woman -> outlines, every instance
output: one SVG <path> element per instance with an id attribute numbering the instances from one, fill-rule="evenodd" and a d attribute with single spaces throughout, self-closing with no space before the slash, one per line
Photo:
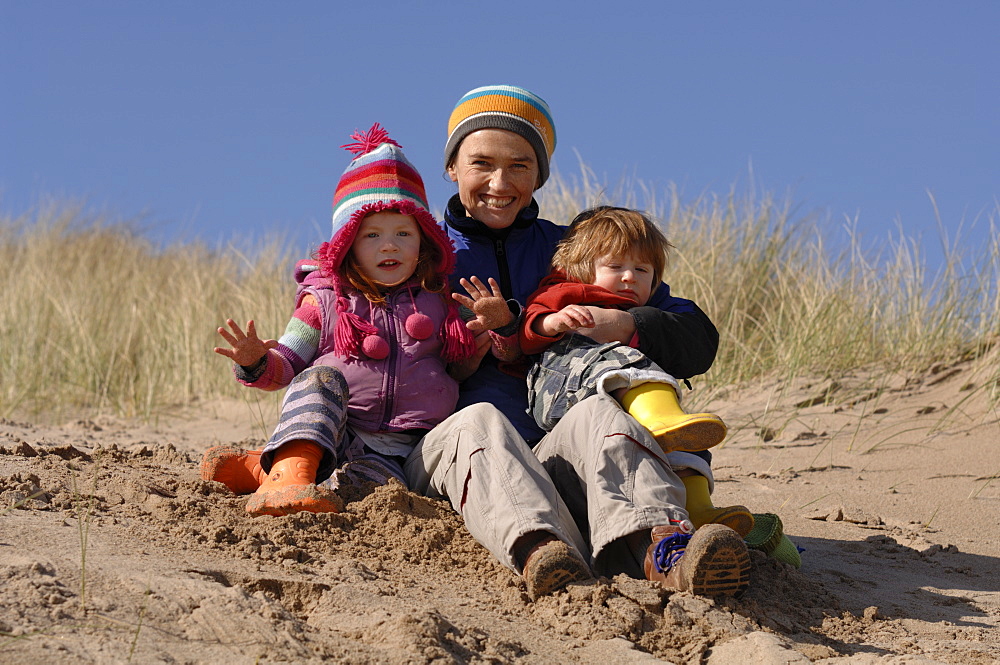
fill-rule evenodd
<path id="1" fill-rule="evenodd" d="M 468 289 L 473 301 L 502 294 L 514 316 L 506 329 L 477 332 L 477 353 L 464 365 L 457 412 L 425 436 L 407 459 L 404 470 L 412 490 L 447 498 L 464 519 L 472 535 L 510 569 L 522 574 L 533 599 L 592 577 L 592 570 L 608 576 L 622 572 L 659 581 L 667 587 L 707 595 L 734 593 L 746 587 L 750 560 L 742 537 L 727 526 L 712 523 L 695 530 L 685 510 L 685 486 L 649 433 L 606 395 L 593 396 L 572 407 L 548 435 L 541 431 L 526 412 L 527 392 L 524 376 L 496 358 L 515 332 L 520 307 L 550 269 L 549 261 L 565 228 L 539 218 L 533 192 L 545 183 L 556 137 L 548 106 L 541 98 L 522 88 L 498 85 L 474 89 L 460 99 L 451 116 L 445 154 L 446 173 L 459 189 L 446 208 L 444 224 L 457 249 L 457 267 L 452 279 Z M 661 282 L 645 306 L 626 311 L 593 308 L 596 325 L 588 334 L 600 341 L 628 341 L 638 332 L 641 351 L 655 345 L 663 368 L 680 380 L 706 371 L 714 359 L 719 336 L 711 322 L 693 302 L 673 297 Z M 673 464 L 698 470 L 700 478 L 710 478 L 709 464 L 689 453 L 670 453 Z"/>

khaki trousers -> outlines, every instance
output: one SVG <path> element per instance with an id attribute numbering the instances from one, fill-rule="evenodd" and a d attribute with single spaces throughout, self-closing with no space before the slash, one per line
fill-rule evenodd
<path id="1" fill-rule="evenodd" d="M 515 541 L 524 534 L 537 530 L 548 531 L 568 544 L 594 565 L 601 553 L 611 542 L 656 526 L 686 519 L 684 487 L 648 431 L 625 413 L 613 398 L 602 394 L 585 399 L 571 408 L 555 427 L 531 450 L 502 413 L 485 402 L 464 408 L 434 428 L 417 445 L 403 466 L 411 489 L 429 496 L 446 498 L 462 516 L 470 533 L 504 565 L 520 574 L 512 553 Z"/>

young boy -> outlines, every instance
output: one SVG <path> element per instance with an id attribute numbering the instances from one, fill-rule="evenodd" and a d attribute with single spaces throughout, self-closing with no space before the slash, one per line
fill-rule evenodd
<path id="1" fill-rule="evenodd" d="M 690 453 L 709 461 L 708 449 L 723 441 L 727 428 L 718 416 L 708 413 L 688 414 L 681 409 L 679 383 L 654 361 L 672 352 L 656 339 L 640 339 L 637 333 L 627 342 L 598 343 L 585 335 L 595 322 L 589 307 L 629 309 L 645 307 L 664 270 L 670 243 L 647 217 L 631 209 L 602 206 L 578 214 L 559 244 L 552 261 L 553 270 L 529 298 L 519 336 L 522 353 L 538 355 L 528 375 L 529 409 L 539 426 L 548 432 L 574 404 L 600 391 L 615 397 L 626 411 L 650 431 L 665 453 Z M 687 508 L 695 525 L 721 521 L 745 536 L 752 527 L 752 516 L 743 506 L 716 509 L 711 503 L 707 479 L 698 473 L 681 477 L 688 491 Z"/>

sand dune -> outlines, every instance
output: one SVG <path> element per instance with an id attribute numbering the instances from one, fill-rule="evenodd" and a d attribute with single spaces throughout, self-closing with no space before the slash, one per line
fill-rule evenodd
<path id="1" fill-rule="evenodd" d="M 803 550 L 801 570 L 754 551 L 751 589 L 739 599 L 712 601 L 622 577 L 574 588 L 531 603 L 521 583 L 473 540 L 447 504 L 414 495 L 398 485 L 354 491 L 343 514 L 252 518 L 243 511 L 244 499 L 198 477 L 198 461 L 204 448 L 220 442 L 260 443 L 244 404 L 210 404 L 148 425 L 102 416 L 56 425 L 0 420 L 0 663 L 253 663 L 257 662 L 458 663 L 780 662 L 997 663 L 1000 655 L 1000 421 L 972 364 L 959 362 L 911 376 L 874 372 L 814 380 L 778 381 L 725 391 L 709 405 L 731 424 L 731 436 L 715 453 L 717 503 L 744 503 L 754 511 L 780 514 L 788 536 Z"/>

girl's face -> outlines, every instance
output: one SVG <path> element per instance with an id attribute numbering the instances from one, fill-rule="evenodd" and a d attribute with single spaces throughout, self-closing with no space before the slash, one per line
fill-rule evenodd
<path id="1" fill-rule="evenodd" d="M 632 255 L 624 256 L 617 256 L 607 255 L 594 260 L 594 277 L 593 284 L 604 288 L 618 295 L 632 299 L 639 306 L 645 305 L 651 294 L 653 283 L 653 265 Z"/>
<path id="2" fill-rule="evenodd" d="M 460 199 L 469 216 L 481 222 L 491 229 L 503 229 L 512 225 L 520 211 L 529 205 L 539 177 L 538 165 L 534 150 L 529 142 L 521 136 L 509 131 L 497 129 L 482 129 L 469 134 L 461 143 L 452 162 L 447 171 L 452 181 L 457 182 Z"/>
<path id="3" fill-rule="evenodd" d="M 412 276 L 416 269 L 420 250 L 421 236 L 418 224 L 412 215 L 404 215 L 396 211 L 387 210 L 369 214 L 363 218 L 351 247 L 351 251 L 361 272 L 370 279 L 380 285 L 390 287 L 403 283 Z"/>

